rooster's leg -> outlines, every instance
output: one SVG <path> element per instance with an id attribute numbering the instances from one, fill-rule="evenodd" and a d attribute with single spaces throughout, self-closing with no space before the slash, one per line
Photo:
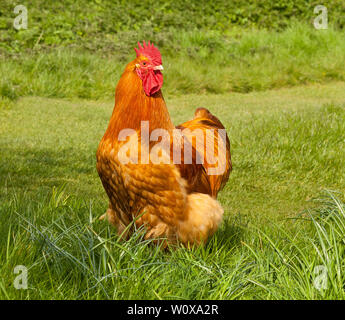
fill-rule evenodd
<path id="1" fill-rule="evenodd" d="M 117 232 L 120 237 L 120 238 L 125 240 L 129 238 L 130 234 L 130 230 L 127 230 L 126 227 L 120 219 L 117 213 L 114 209 L 111 203 L 109 203 L 109 206 L 107 210 L 99 219 L 100 220 L 105 220 L 107 221 L 113 226 L 117 229 Z"/>
<path id="2" fill-rule="evenodd" d="M 119 220 L 115 211 L 112 206 L 110 202 L 109 201 L 109 206 L 107 210 L 99 219 L 100 220 L 106 220 L 111 224 L 116 227 L 118 227 L 119 221 Z"/>

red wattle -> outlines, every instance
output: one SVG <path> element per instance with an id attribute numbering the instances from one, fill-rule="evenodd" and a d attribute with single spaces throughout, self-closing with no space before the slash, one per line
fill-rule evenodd
<path id="1" fill-rule="evenodd" d="M 162 73 L 158 70 L 151 70 L 146 73 L 147 74 L 142 74 L 139 69 L 137 69 L 137 73 L 138 75 L 141 79 L 143 84 L 143 88 L 147 96 L 152 96 L 152 95 L 160 90 L 163 84 L 163 77 Z"/>

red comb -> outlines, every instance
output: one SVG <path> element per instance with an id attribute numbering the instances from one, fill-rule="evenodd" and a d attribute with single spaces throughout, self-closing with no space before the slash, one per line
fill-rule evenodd
<path id="1" fill-rule="evenodd" d="M 135 48 L 134 48 L 138 58 L 141 54 L 142 55 L 148 58 L 152 61 L 153 64 L 157 66 L 162 64 L 162 60 L 160 52 L 149 40 L 148 44 L 146 44 L 144 40 L 143 42 L 143 46 L 142 47 L 139 41 L 138 44 L 139 49 Z"/>

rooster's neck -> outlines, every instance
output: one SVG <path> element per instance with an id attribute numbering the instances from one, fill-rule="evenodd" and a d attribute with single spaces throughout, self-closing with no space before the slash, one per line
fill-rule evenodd
<path id="1" fill-rule="evenodd" d="M 146 95 L 143 89 L 141 80 L 137 75 L 135 71 L 130 71 L 126 70 L 122 75 L 116 88 L 115 99 L 115 105 L 108 128 L 105 134 L 105 138 L 117 139 L 120 131 L 124 129 L 133 129 L 140 132 L 142 121 L 148 121 L 149 125 L 149 131 L 151 131 L 158 128 L 167 130 L 170 132 L 174 127 L 172 123 L 163 97 L 161 91 L 159 91 L 150 97 Z"/>

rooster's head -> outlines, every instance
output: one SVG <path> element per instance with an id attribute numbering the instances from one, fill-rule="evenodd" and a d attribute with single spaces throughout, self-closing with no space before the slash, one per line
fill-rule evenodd
<path id="1" fill-rule="evenodd" d="M 150 41 L 146 44 L 144 40 L 142 47 L 138 41 L 138 48 L 135 49 L 137 56 L 135 60 L 135 70 L 140 79 L 142 80 L 143 88 L 147 96 L 151 96 L 160 90 L 162 86 L 163 82 L 163 76 L 161 72 L 163 69 L 162 64 L 162 60 L 160 52 Z"/>

